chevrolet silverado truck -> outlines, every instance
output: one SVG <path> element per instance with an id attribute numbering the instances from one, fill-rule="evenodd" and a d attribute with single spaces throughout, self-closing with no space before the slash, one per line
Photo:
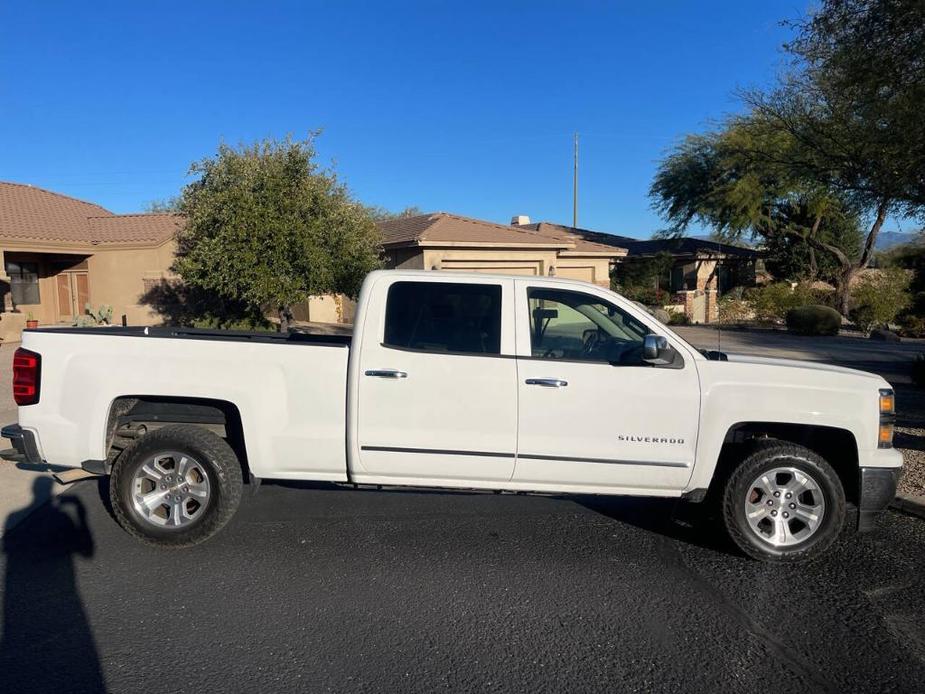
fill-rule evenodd
<path id="1" fill-rule="evenodd" d="M 245 484 L 267 479 L 548 493 L 672 497 L 713 504 L 732 541 L 748 556 L 769 561 L 796 561 L 821 554 L 846 526 L 865 530 L 893 498 L 903 458 L 892 446 L 894 393 L 878 375 L 833 366 L 699 351 L 630 301 L 604 288 L 569 279 L 416 271 L 381 271 L 370 274 L 362 287 L 352 335 L 247 333 L 168 328 L 72 328 L 27 330 L 15 355 L 13 386 L 20 421 L 2 430 L 16 447 L 7 457 L 75 475 L 108 475 L 113 514 L 126 531 L 147 544 L 187 547 L 213 536 L 236 511 Z"/>

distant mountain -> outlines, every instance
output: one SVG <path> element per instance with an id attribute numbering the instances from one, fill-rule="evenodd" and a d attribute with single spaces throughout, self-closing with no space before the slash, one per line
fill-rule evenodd
<path id="1" fill-rule="evenodd" d="M 896 246 L 911 242 L 915 240 L 917 233 L 893 231 L 883 231 L 878 236 L 875 245 L 876 251 L 885 251 L 893 248 Z"/>

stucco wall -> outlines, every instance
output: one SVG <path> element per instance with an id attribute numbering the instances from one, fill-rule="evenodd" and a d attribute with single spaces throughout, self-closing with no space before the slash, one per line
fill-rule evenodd
<path id="1" fill-rule="evenodd" d="M 90 284 L 90 302 L 95 307 L 105 303 L 113 306 L 113 322 L 119 322 L 124 313 L 129 325 L 143 325 L 159 323 L 161 318 L 147 306 L 138 303 L 145 291 L 145 280 L 156 280 L 167 276 L 174 257 L 175 244 L 171 241 L 155 248 L 102 249 L 89 258 Z"/>

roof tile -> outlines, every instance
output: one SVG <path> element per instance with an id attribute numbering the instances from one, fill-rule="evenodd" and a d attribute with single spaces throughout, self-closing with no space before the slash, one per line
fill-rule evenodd
<path id="1" fill-rule="evenodd" d="M 387 220 L 379 223 L 385 246 L 397 246 L 418 243 L 454 243 L 532 245 L 543 247 L 553 247 L 571 251 L 580 250 L 606 253 L 621 254 L 613 247 L 586 242 L 579 237 L 572 237 L 564 234 L 540 233 L 533 229 L 508 226 L 443 212 Z"/>
<path id="2" fill-rule="evenodd" d="M 182 221 L 182 216 L 167 214 L 146 214 L 116 215 L 101 206 L 30 185 L 0 181 L 0 239 L 23 241 L 58 242 L 94 245 L 112 243 L 160 243 L 174 236 Z"/>

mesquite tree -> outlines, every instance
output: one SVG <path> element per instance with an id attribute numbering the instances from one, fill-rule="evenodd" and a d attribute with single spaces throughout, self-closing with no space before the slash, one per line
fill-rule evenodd
<path id="1" fill-rule="evenodd" d="M 654 203 L 677 234 L 695 219 L 725 234 L 736 235 L 748 233 L 777 238 L 785 235 L 827 255 L 838 267 L 835 279 L 840 311 L 847 313 L 851 280 L 870 262 L 880 230 L 890 214 L 916 218 L 925 215 L 925 45 L 925 4 L 919 0 L 823 0 L 819 9 L 795 25 L 796 37 L 784 47 L 793 58 L 793 67 L 772 90 L 746 93 L 747 115 L 729 121 L 720 131 L 688 138 L 663 160 L 651 190 Z M 866 221 L 864 239 L 857 255 L 849 253 L 820 229 L 853 218 Z"/>
<path id="2" fill-rule="evenodd" d="M 222 144 L 215 155 L 194 163 L 189 171 L 199 178 L 184 188 L 179 206 L 187 221 L 179 237 L 175 269 L 186 283 L 279 315 L 281 332 L 289 329 L 294 305 L 315 294 L 342 293 L 355 297 L 364 276 L 380 264 L 380 237 L 374 222 L 362 205 L 352 199 L 346 187 L 338 181 L 335 172 L 318 167 L 312 134 L 307 140 L 265 140 L 256 144 L 233 147 Z"/>

